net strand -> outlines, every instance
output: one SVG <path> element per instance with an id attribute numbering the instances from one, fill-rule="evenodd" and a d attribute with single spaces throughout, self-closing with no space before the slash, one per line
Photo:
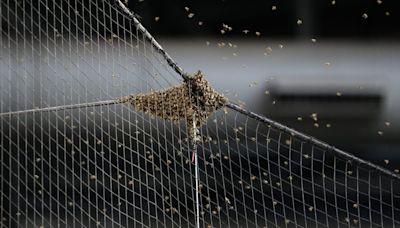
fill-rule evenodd
<path id="1" fill-rule="evenodd" d="M 200 228 L 200 207 L 199 194 L 200 196 L 199 187 L 199 181 L 200 183 L 199 174 L 199 168 L 198 159 L 197 146 L 198 138 L 197 133 L 198 135 L 198 130 L 196 124 L 196 120 L 195 116 L 193 116 L 193 120 L 192 127 L 193 135 L 191 140 L 192 148 L 192 162 L 194 162 L 195 170 L 195 192 L 196 196 L 195 197 L 196 211 L 196 215 L 195 219 L 196 219 L 195 225 L 196 223 L 196 228 Z"/>
<path id="2" fill-rule="evenodd" d="M 4 113 L 0 113 L 0 117 L 4 117 L 9 116 L 27 114 L 33 113 L 48 112 L 56 112 L 66 110 L 76 109 L 85 108 L 89 108 L 102 106 L 119 104 L 122 103 L 126 102 L 119 99 L 118 99 L 113 100 L 99 101 L 94 102 L 82 103 L 78 104 L 66 105 L 57 106 L 44 108 L 40 108 L 25 110 L 9 112 Z"/>

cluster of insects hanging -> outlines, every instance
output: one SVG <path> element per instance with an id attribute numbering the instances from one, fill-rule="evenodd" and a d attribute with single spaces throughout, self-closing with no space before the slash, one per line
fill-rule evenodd
<path id="1" fill-rule="evenodd" d="M 194 121 L 197 129 L 204 124 L 211 113 L 226 105 L 228 101 L 224 96 L 219 94 L 209 85 L 208 81 L 204 78 L 202 73 L 199 71 L 193 75 L 187 78 L 187 80 L 180 85 L 163 91 L 152 92 L 144 94 L 130 95 L 122 98 L 123 102 L 127 102 L 134 106 L 136 110 L 151 114 L 158 117 L 174 121 L 187 120 L 188 126 L 192 126 Z M 193 129 L 188 127 L 190 136 L 193 134 Z"/>

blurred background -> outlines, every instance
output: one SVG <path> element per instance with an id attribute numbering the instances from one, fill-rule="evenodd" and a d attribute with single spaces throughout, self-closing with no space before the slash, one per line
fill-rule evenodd
<path id="1" fill-rule="evenodd" d="M 354 0 L 350 1 L 338 0 L 255 0 L 251 1 L 225 0 L 179 1 L 129 0 L 129 7 L 140 16 L 141 21 L 185 70 L 191 72 L 202 70 L 208 79 L 218 91 L 225 94 L 234 102 L 244 105 L 251 110 L 260 113 L 366 159 L 387 167 L 392 170 L 399 169 L 400 159 L 400 78 L 398 74 L 400 70 L 400 2 L 393 0 Z"/>

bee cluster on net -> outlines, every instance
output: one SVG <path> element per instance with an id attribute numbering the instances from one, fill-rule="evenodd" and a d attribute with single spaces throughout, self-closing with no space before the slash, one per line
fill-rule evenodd
<path id="1" fill-rule="evenodd" d="M 229 101 L 225 97 L 219 94 L 210 86 L 208 81 L 204 77 L 200 70 L 192 76 L 188 78 L 185 82 L 178 86 L 162 91 L 157 91 L 144 94 L 132 95 L 122 98 L 124 102 L 130 103 L 137 110 L 165 119 L 173 121 L 186 120 L 189 126 L 192 126 L 194 121 L 197 128 L 201 127 L 207 120 L 211 113 L 223 107 Z M 194 133 L 192 127 L 188 127 L 190 136 Z"/>

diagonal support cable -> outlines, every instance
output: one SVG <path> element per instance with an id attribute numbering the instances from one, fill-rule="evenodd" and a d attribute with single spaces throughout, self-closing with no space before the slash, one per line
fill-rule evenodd
<path id="1" fill-rule="evenodd" d="M 32 113 L 51 112 L 55 112 L 65 110 L 83 108 L 97 107 L 100 106 L 112 105 L 127 102 L 121 99 L 113 99 L 115 100 L 110 100 L 93 102 L 77 104 L 67 105 L 58 106 L 42 108 L 32 109 L 17 111 L 2 113 L 0 113 L 0 117 L 19 115 Z"/>
<path id="2" fill-rule="evenodd" d="M 387 169 L 381 167 L 372 163 L 359 158 L 355 156 L 340 149 L 334 147 L 324 142 L 302 133 L 270 119 L 262 115 L 252 112 L 232 103 L 230 103 L 225 106 L 238 112 L 250 117 L 256 120 L 266 123 L 275 128 L 306 141 L 307 141 L 337 155 L 345 159 L 376 170 L 377 171 L 394 178 L 400 180 L 400 175 L 397 174 Z"/>
<path id="3" fill-rule="evenodd" d="M 122 1 L 118 0 L 115 1 L 119 4 L 118 5 L 127 16 L 132 19 L 132 21 L 137 29 L 142 33 L 155 49 L 158 53 L 162 55 L 165 60 L 167 61 L 168 65 L 174 69 L 176 73 L 177 73 L 186 81 L 188 78 L 188 74 L 184 72 L 182 68 L 178 66 L 178 64 L 171 57 L 156 40 L 139 21 L 135 15 L 135 13 L 130 10 L 126 7 Z"/>

